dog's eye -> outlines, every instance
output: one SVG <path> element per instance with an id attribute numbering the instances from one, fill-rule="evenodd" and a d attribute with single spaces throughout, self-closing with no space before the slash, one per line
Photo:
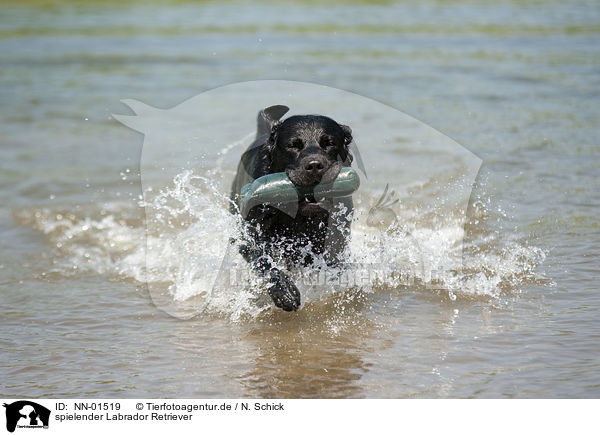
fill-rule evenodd
<path id="1" fill-rule="evenodd" d="M 303 141 L 299 139 L 296 139 L 292 141 L 290 145 L 291 145 L 291 147 L 299 150 L 303 148 L 304 146 Z"/>
<path id="2" fill-rule="evenodd" d="M 321 148 L 325 148 L 329 147 L 333 145 L 332 139 L 326 136 L 322 136 L 320 140 L 320 144 Z"/>

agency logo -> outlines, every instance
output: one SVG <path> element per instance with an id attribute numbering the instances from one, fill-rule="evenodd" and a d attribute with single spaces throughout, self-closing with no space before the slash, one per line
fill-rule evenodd
<path id="1" fill-rule="evenodd" d="M 302 82 L 266 80 L 230 84 L 201 93 L 169 109 L 153 107 L 136 100 L 122 100 L 134 114 L 111 117 L 144 135 L 140 164 L 140 175 L 146 230 L 145 266 L 133 271 L 136 279 L 144 281 L 156 307 L 178 318 L 191 318 L 210 308 L 219 312 L 264 307 L 261 295 L 253 291 L 265 286 L 248 258 L 269 263 L 272 277 L 277 265 L 295 275 L 295 282 L 303 281 L 300 291 L 317 296 L 334 289 L 381 287 L 396 289 L 413 283 L 443 290 L 462 286 L 464 236 L 473 187 L 482 162 L 476 155 L 435 129 L 391 107 L 362 96 L 334 88 Z M 304 226 L 318 234 L 313 252 L 326 252 L 335 258 L 346 242 L 343 265 L 328 269 L 349 277 L 350 282 L 367 284 L 345 284 L 326 273 L 314 285 L 311 273 L 320 267 L 318 258 L 313 266 L 302 269 L 292 257 L 290 269 L 285 264 L 289 245 L 278 246 L 265 255 L 259 250 L 246 251 L 244 227 L 234 210 L 244 219 L 255 204 L 266 204 L 283 212 L 260 219 L 262 235 L 269 239 L 268 227 L 296 219 L 298 214 L 317 215 L 326 209 L 330 220 Z M 329 158 L 321 157 L 304 165 L 294 159 L 294 154 L 276 153 L 277 143 L 294 145 L 285 135 L 302 124 L 285 124 L 290 118 L 322 115 L 343 125 L 345 150 Z M 324 167 L 329 167 L 314 190 L 300 191 L 293 186 L 302 186 Z M 352 184 L 351 173 L 360 176 L 360 189 L 351 188 L 353 198 L 339 194 Z M 254 183 L 273 167 L 273 158 L 278 163 L 268 179 Z M 334 175 L 341 165 L 346 171 L 344 177 Z M 137 265 L 138 258 L 130 255 L 127 260 Z M 313 133 L 304 133 L 313 142 Z M 312 151 L 332 145 L 320 145 Z M 295 232 L 288 236 L 299 240 Z M 353 227 L 349 238 L 349 221 Z M 249 246 L 257 240 L 251 236 Z"/>
<path id="2" fill-rule="evenodd" d="M 6 409 L 6 427 L 9 432 L 14 432 L 16 428 L 24 428 L 28 429 L 37 428 L 48 428 L 50 415 L 51 411 L 43 406 L 31 401 L 22 400 L 7 404 L 2 404 Z"/>

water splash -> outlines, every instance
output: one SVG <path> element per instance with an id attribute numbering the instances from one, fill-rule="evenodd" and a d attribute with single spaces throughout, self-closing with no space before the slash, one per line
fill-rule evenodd
<path id="1" fill-rule="evenodd" d="M 70 276 L 83 273 L 99 273 L 148 285 L 159 295 L 160 303 L 175 307 L 183 318 L 209 312 L 235 320 L 254 318 L 273 308 L 264 283 L 238 254 L 235 241 L 243 229 L 241 218 L 227 211 L 228 199 L 210 179 L 186 170 L 175 176 L 170 186 L 159 191 L 151 202 L 130 203 L 116 202 L 82 215 L 50 208 L 20 209 L 14 217 L 44 233 L 53 245 L 52 267 L 44 275 Z M 460 219 L 429 225 L 420 220 L 416 210 L 402 210 L 406 203 L 403 199 L 388 205 L 399 216 L 414 215 L 414 218 L 391 219 L 388 212 L 382 221 L 373 221 L 372 204 L 377 204 L 378 197 L 363 197 L 355 211 L 351 240 L 345 258 L 345 266 L 339 269 L 327 268 L 324 258 L 317 258 L 312 265 L 292 270 L 291 275 L 301 291 L 304 305 L 359 299 L 371 293 L 384 292 L 397 294 L 407 289 L 446 294 L 450 299 L 480 297 L 498 300 L 506 294 L 514 294 L 527 282 L 544 279 L 535 269 L 546 258 L 543 250 L 515 237 L 507 241 L 497 232 L 483 230 L 486 224 L 499 216 L 491 202 L 478 202 L 470 220 L 470 236 L 463 250 L 464 229 Z M 141 213 L 142 207 L 151 211 L 151 224 L 145 227 Z"/>

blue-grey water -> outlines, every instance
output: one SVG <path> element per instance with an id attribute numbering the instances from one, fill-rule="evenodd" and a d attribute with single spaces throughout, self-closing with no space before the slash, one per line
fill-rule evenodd
<path id="1" fill-rule="evenodd" d="M 600 142 L 600 8 L 596 1 L 430 1 L 396 2 L 267 2 L 256 6 L 243 2 L 5 2 L 0 11 L 0 306 L 0 395 L 7 397 L 118 397 L 445 398 L 600 398 L 600 252 Z M 450 263 L 464 227 L 466 267 L 458 279 L 448 279 L 437 287 L 376 281 L 307 298 L 297 313 L 281 313 L 244 292 L 212 294 L 208 309 L 188 321 L 165 313 L 159 306 L 183 305 L 204 297 L 183 272 L 212 267 L 171 253 L 189 239 L 198 241 L 195 254 L 225 248 L 229 226 L 206 187 L 198 187 L 189 173 L 181 171 L 168 200 L 193 192 L 201 202 L 176 209 L 180 233 L 162 215 L 146 228 L 143 186 L 142 135 L 116 121 L 111 114 L 132 114 L 121 99 L 135 99 L 158 108 L 169 109 L 210 89 L 239 82 L 270 79 L 313 83 L 350 92 L 399 110 L 459 143 L 482 161 L 467 216 L 443 220 L 444 188 L 453 173 L 418 158 L 420 135 L 389 118 L 386 133 L 393 139 L 379 150 L 365 142 L 380 115 L 361 105 L 345 109 L 363 121 L 352 124 L 371 179 L 398 180 L 419 160 L 424 167 L 395 187 L 400 199 L 395 210 L 431 263 Z M 385 232 L 386 260 L 418 253 L 401 233 L 370 229 L 357 220 L 352 247 L 367 253 L 372 235 Z M 227 158 L 201 174 L 217 170 L 226 182 L 241 147 L 214 145 Z M 365 185 L 357 206 L 366 213 L 369 201 L 377 198 Z M 215 118 L 228 117 L 215 100 Z M 386 155 L 377 165 L 368 154 Z M 158 303 L 151 285 L 158 286 L 162 300 Z M 242 122 L 252 125 L 254 111 Z M 318 95 L 313 98 L 318 109 L 323 103 Z"/>

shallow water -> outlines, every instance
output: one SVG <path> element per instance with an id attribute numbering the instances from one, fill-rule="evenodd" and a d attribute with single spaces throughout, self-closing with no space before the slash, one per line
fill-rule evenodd
<path id="1" fill-rule="evenodd" d="M 338 3 L 329 7 L 294 2 L 256 7 L 234 3 L 89 4 L 37 3 L 4 7 L 0 22 L 0 143 L 2 154 L 0 228 L 1 380 L 4 397 L 305 397 L 432 398 L 494 397 L 587 398 L 600 396 L 598 249 L 600 234 L 598 218 L 600 150 L 598 142 L 600 10 L 594 2 L 480 2 Z M 167 159 L 171 173 L 154 172 L 147 164 L 152 142 L 115 121 L 110 114 L 132 114 L 119 100 L 129 97 L 164 110 L 223 84 L 266 79 L 313 82 L 368 97 L 372 105 L 327 106 L 327 92 L 313 98 L 315 107 L 349 120 L 369 177 L 359 191 L 350 253 L 353 264 L 378 264 L 380 274 L 358 284 L 302 285 L 304 306 L 293 315 L 272 309 L 258 282 L 246 274 L 238 287 L 202 285 L 213 279 L 236 223 L 223 209 L 223 197 L 237 157 L 253 129 L 254 113 L 240 93 L 240 108 L 214 104 L 214 131 L 226 131 L 231 137 L 202 150 L 216 154 L 191 172 Z M 467 149 L 482 160 L 466 216 L 448 188 L 466 166 L 429 146 L 427 124 Z M 369 210 L 389 181 L 401 201 L 393 210 L 402 225 L 386 232 L 382 225 L 368 225 Z M 392 279 L 391 266 L 408 265 L 422 274 L 409 284 Z M 218 128 L 229 116 L 239 122 L 239 132 Z M 166 185 L 162 196 L 148 197 L 147 187 Z M 461 271 L 432 281 L 431 270 Z M 303 92 L 296 108 L 310 107 L 310 93 Z"/>

